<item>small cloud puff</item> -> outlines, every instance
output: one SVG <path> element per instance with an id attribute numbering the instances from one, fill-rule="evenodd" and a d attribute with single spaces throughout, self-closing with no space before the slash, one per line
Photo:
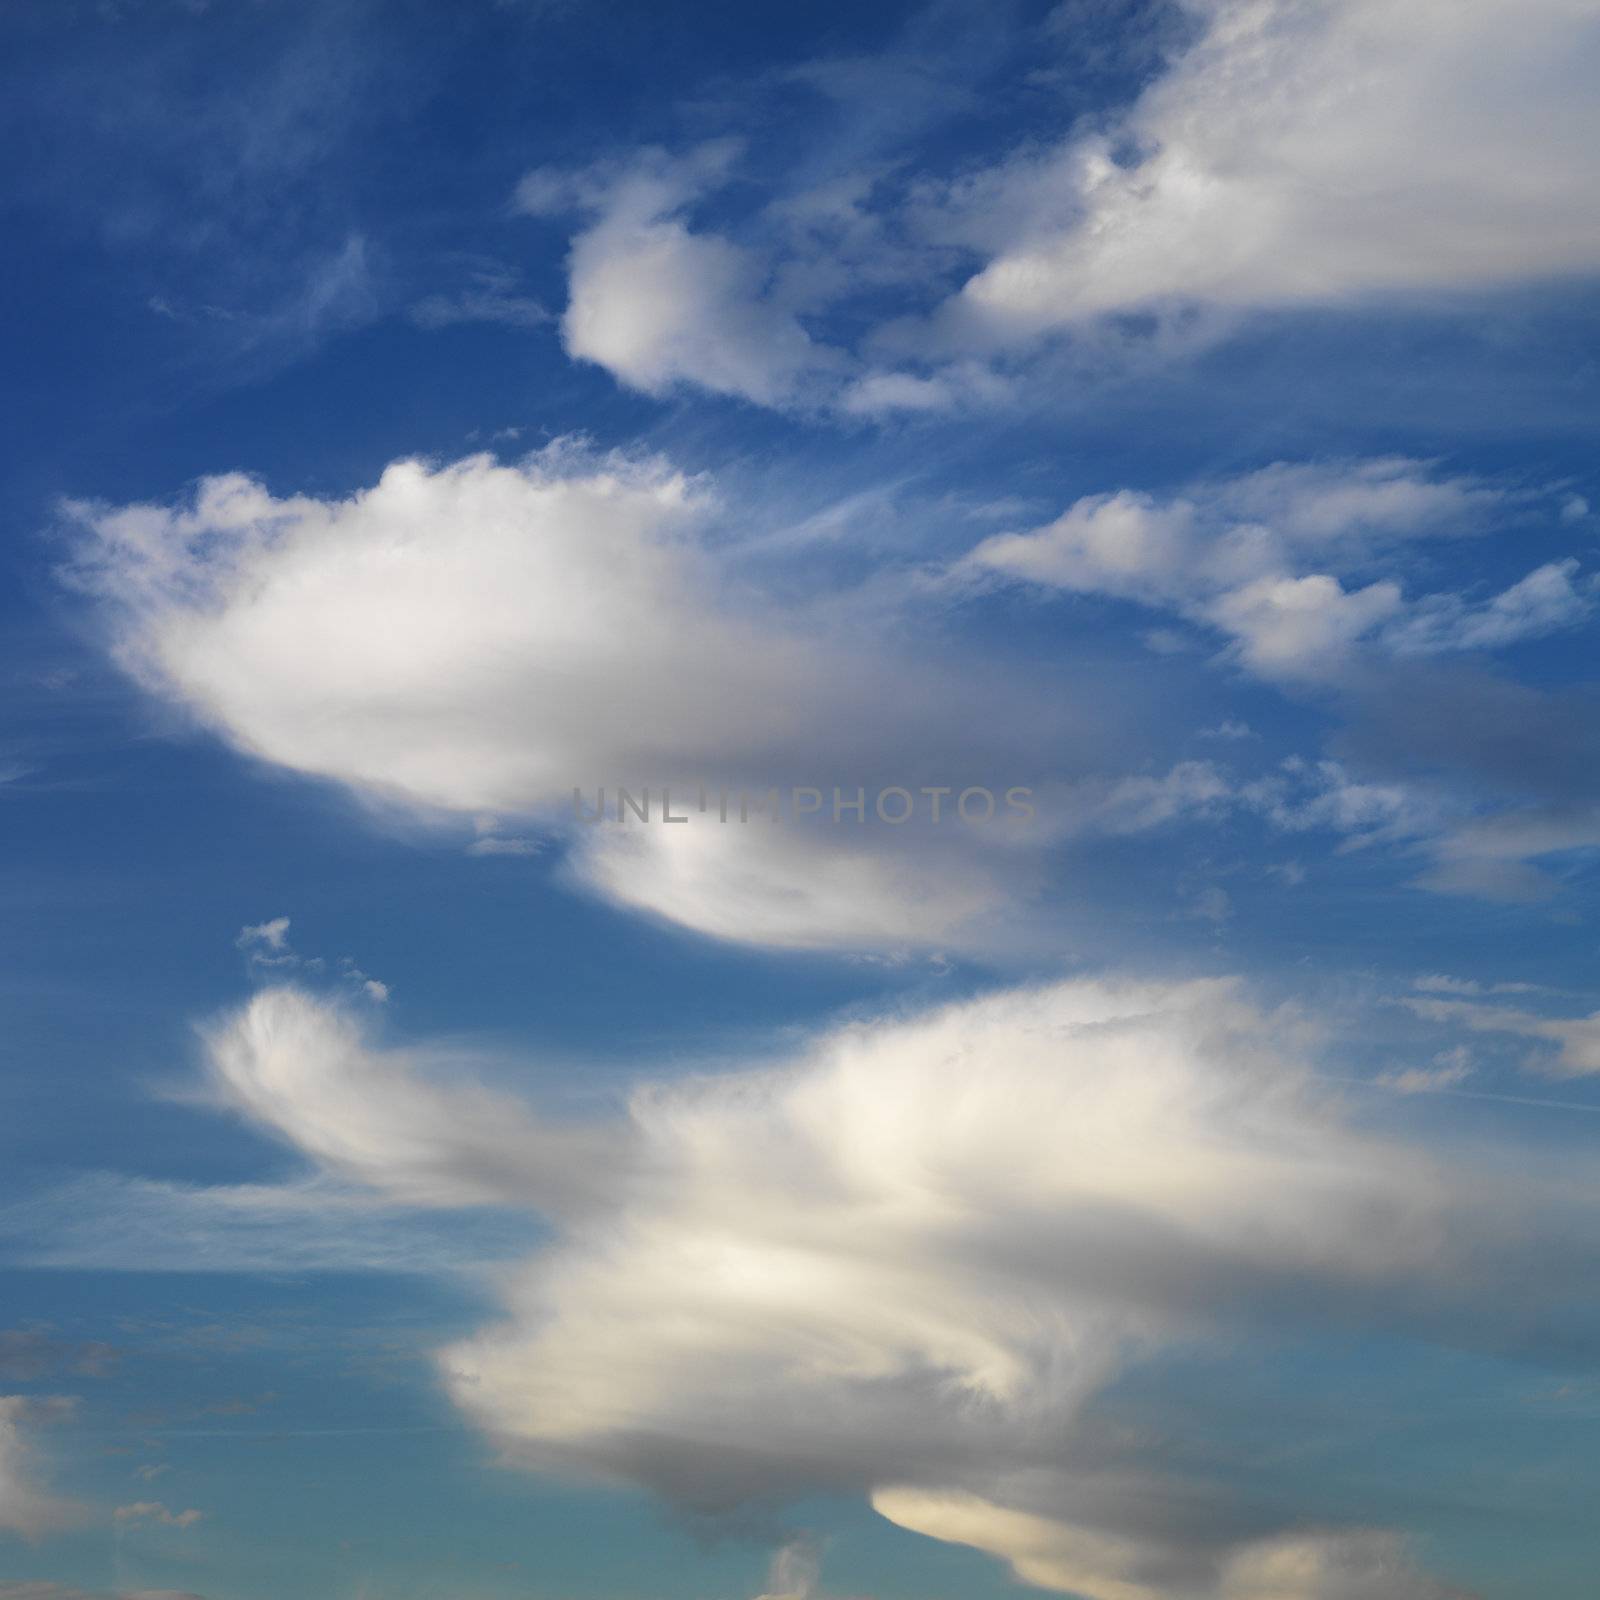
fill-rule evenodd
<path id="1" fill-rule="evenodd" d="M 204 1519 L 206 1513 L 193 1508 L 174 1512 L 161 1502 L 138 1502 L 117 1507 L 114 1512 L 114 1519 L 119 1526 L 146 1523 L 180 1529 L 188 1529 Z"/>

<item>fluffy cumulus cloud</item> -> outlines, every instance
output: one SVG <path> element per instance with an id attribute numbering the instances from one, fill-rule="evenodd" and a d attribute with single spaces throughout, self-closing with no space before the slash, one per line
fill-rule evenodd
<path id="1" fill-rule="evenodd" d="M 1358 1126 L 1304 1065 L 1311 1033 L 1291 1015 L 1260 1012 L 1233 982 L 1071 982 L 995 994 L 927 1013 L 860 1021 L 824 1036 L 783 1065 L 639 1086 L 614 1124 L 568 1128 L 460 1082 L 438 1059 L 380 1050 L 334 1007 L 287 988 L 264 993 L 210 1035 L 212 1082 L 232 1106 L 346 1180 L 429 1204 L 537 1207 L 553 1232 L 538 1256 L 500 1274 L 501 1318 L 439 1356 L 449 1392 L 517 1464 L 642 1482 L 689 1512 L 712 1517 L 819 1491 L 860 1492 L 901 1526 L 996 1554 L 1029 1582 L 1098 1600 L 1433 1600 L 1452 1592 L 1422 1575 L 1396 1531 L 1319 1516 L 1314 1503 L 1286 1508 L 1183 1472 L 1093 1410 L 1119 1374 L 1213 1339 L 1288 1344 L 1345 1321 L 1452 1344 L 1464 1337 L 1505 1349 L 1571 1312 L 1562 1285 L 1590 1259 L 1587 1192 L 1559 1180 L 1508 1183 L 1464 1152 L 1447 1165 Z"/>
<path id="2" fill-rule="evenodd" d="M 722 609 L 683 535 L 697 501 L 692 484 L 655 464 L 567 459 L 558 453 L 512 468 L 478 456 L 438 470 L 420 462 L 396 462 L 371 489 L 342 501 L 273 497 L 259 483 L 236 474 L 204 480 L 190 507 L 81 510 L 94 534 L 84 573 L 118 608 L 121 658 L 142 678 L 263 759 L 424 806 L 475 811 L 533 810 L 556 803 L 595 773 L 677 773 L 739 743 L 758 750 L 796 732 L 797 705 L 817 675 L 792 638 Z"/>
<path id="3" fill-rule="evenodd" d="M 948 309 L 957 320 L 1003 338 L 1028 336 L 1110 313 L 1197 302 L 1237 307 L 1346 303 L 1381 294 L 1484 287 L 1600 270 L 1600 185 L 1589 152 L 1600 139 L 1600 116 L 1588 85 L 1600 56 L 1600 29 L 1586 0 L 1414 0 L 1183 0 L 1199 35 L 1111 129 L 1071 140 L 1047 155 L 1019 157 L 992 174 L 994 225 L 1012 233 Z"/>
<path id="4" fill-rule="evenodd" d="M 1161 497 L 1128 489 L 1079 499 L 1043 528 L 993 535 L 967 556 L 962 573 L 995 574 L 1053 589 L 1119 599 L 1169 611 L 1225 637 L 1236 660 L 1263 677 L 1313 680 L 1338 675 L 1363 643 L 1396 655 L 1415 656 L 1504 645 L 1581 624 L 1592 612 L 1592 581 L 1577 578 L 1579 563 L 1569 557 L 1547 562 L 1499 594 L 1478 601 L 1450 592 L 1407 601 L 1398 577 L 1349 579 L 1384 557 L 1397 566 L 1409 541 L 1483 534 L 1497 516 L 1509 520 L 1528 510 L 1515 496 L 1469 479 L 1442 477 L 1417 460 L 1383 458 L 1319 464 L 1278 464 L 1234 479 L 1199 484 L 1182 494 Z"/>
<path id="5" fill-rule="evenodd" d="M 206 479 L 186 506 L 73 507 L 83 532 L 76 576 L 107 604 L 119 659 L 142 683 L 257 758 L 345 784 L 377 804 L 471 824 L 474 850 L 528 838 L 499 828 L 503 813 L 579 838 L 574 874 L 607 896 L 717 936 L 786 945 L 943 940 L 997 905 L 1016 879 L 1014 827 L 921 828 L 917 863 L 898 828 L 873 815 L 881 786 L 986 787 L 996 794 L 1033 781 L 1044 749 L 1052 765 L 1089 759 L 1100 736 L 1071 708 L 1024 684 L 938 658 L 864 645 L 838 621 L 773 603 L 713 554 L 711 493 L 657 463 L 595 456 L 567 445 L 510 466 L 479 456 L 441 467 L 399 461 L 371 488 L 342 501 L 276 496 L 242 475 Z M 640 824 L 644 838 L 575 827 L 573 793 L 650 789 L 658 820 L 663 788 L 685 799 L 704 784 L 755 797 L 800 786 L 871 794 L 865 821 L 737 825 L 697 818 L 692 828 Z M 291 962 L 283 927 L 269 922 L 245 935 L 256 965 Z"/>
<path id="6" fill-rule="evenodd" d="M 71 1411 L 72 1401 L 64 1397 L 45 1398 L 11 1395 L 0 1397 L 0 1530 L 33 1539 L 71 1525 L 80 1518 L 83 1508 L 52 1493 L 44 1481 L 35 1430 L 61 1419 Z"/>
<path id="7" fill-rule="evenodd" d="M 772 405 L 791 397 L 800 376 L 832 359 L 813 343 L 794 314 L 772 290 L 769 269 L 756 252 L 717 233 L 693 230 L 682 214 L 707 186 L 717 182 L 734 152 L 728 145 L 710 145 L 679 161 L 649 150 L 627 166 L 605 166 L 574 175 L 539 171 L 529 174 L 517 189 L 520 209 L 533 214 L 575 206 L 591 216 L 572 242 L 569 263 L 569 302 L 561 324 L 568 354 L 603 366 L 626 385 L 657 395 L 683 383 Z"/>
<path id="8" fill-rule="evenodd" d="M 714 141 L 675 156 L 655 148 L 572 172 L 535 170 L 517 191 L 527 213 L 581 216 L 570 244 L 567 351 L 649 394 L 689 385 L 754 401 L 882 417 L 1004 402 L 1015 393 L 1008 363 L 1044 338 L 1067 330 L 1090 344 L 1120 314 L 1155 315 L 1180 347 L 1253 308 L 1352 306 L 1592 274 L 1600 268 L 1600 187 L 1589 152 L 1600 136 L 1590 81 L 1600 61 L 1600 34 L 1587 0 L 1179 0 L 1165 58 L 1129 61 L 1149 82 L 1129 107 L 1074 122 L 1064 109 L 1055 133 L 946 172 L 926 148 L 929 124 L 969 104 L 960 92 L 908 120 L 903 143 L 866 152 L 822 135 L 791 181 L 768 178 L 765 205 L 695 220 L 745 160 L 735 140 Z M 1023 44 L 1034 92 L 1065 59 L 1081 71 L 1086 23 L 1065 17 Z M 832 96 L 847 78 L 859 93 L 896 94 L 896 65 L 888 61 L 816 64 L 789 77 Z M 1000 54 L 980 48 L 981 71 L 996 70 Z M 1015 97 L 1017 82 L 999 78 L 993 92 Z M 929 285 L 944 297 L 928 318 Z"/>

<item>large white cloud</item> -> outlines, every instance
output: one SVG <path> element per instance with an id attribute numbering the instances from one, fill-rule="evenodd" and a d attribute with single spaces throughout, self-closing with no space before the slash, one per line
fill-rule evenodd
<path id="1" fill-rule="evenodd" d="M 1590 152 L 1600 140 L 1600 111 L 1590 85 L 1600 56 L 1600 21 L 1583 0 L 1184 0 L 1202 34 L 1109 131 L 1070 141 L 1044 159 L 1019 159 L 989 180 L 1002 197 L 994 221 L 1014 231 L 950 308 L 993 334 L 1021 337 L 1109 313 L 1194 301 L 1239 307 L 1349 302 L 1379 294 L 1484 287 L 1600 270 L 1600 178 Z"/>
<path id="2" fill-rule="evenodd" d="M 941 152 L 907 138 L 871 162 L 819 145 L 790 182 L 771 180 L 765 205 L 693 221 L 694 208 L 725 185 L 741 153 L 733 141 L 712 142 L 675 157 L 653 148 L 571 173 L 536 170 L 518 190 L 525 211 L 583 213 L 570 254 L 566 348 L 635 388 L 658 394 L 684 384 L 768 404 L 882 417 L 1004 402 L 1016 388 L 989 359 L 1067 330 L 1093 351 L 1123 313 L 1157 318 L 1164 348 L 1194 348 L 1252 309 L 1440 303 L 1441 296 L 1600 273 L 1600 184 L 1590 152 L 1600 139 L 1592 78 L 1600 62 L 1600 25 L 1584 0 L 1178 0 L 1186 29 L 1133 104 L 1070 122 L 1064 109 L 1057 134 L 947 174 Z M 1066 11 L 1022 48 L 1036 72 L 1027 89 L 1083 71 L 1081 34 Z M 889 58 L 850 69 L 891 94 L 897 66 Z M 795 78 L 825 84 L 829 69 L 815 65 Z M 923 317 L 930 283 L 950 291 Z"/>
<path id="3" fill-rule="evenodd" d="M 1336 1326 L 1505 1348 L 1572 1313 L 1567 1287 L 1590 1259 L 1588 1191 L 1547 1168 L 1536 1182 L 1456 1150 L 1450 1163 L 1360 1128 L 1298 1057 L 1312 1037 L 1291 1014 L 1260 1012 L 1231 981 L 1178 984 L 1073 982 L 1001 993 L 918 1015 L 859 1021 L 820 1038 L 784 1066 L 639 1086 L 596 1156 L 593 1128 L 571 1134 L 582 1160 L 561 1158 L 562 1128 L 506 1105 L 494 1130 L 477 1091 L 418 1085 L 418 1056 L 376 1052 L 334 1009 L 291 990 L 268 991 L 211 1036 L 213 1080 L 239 1109 L 346 1178 L 437 1204 L 538 1206 L 554 1230 L 539 1256 L 499 1275 L 503 1317 L 440 1355 L 454 1399 L 518 1464 L 640 1481 L 700 1515 L 822 1490 L 861 1492 L 902 1525 L 1001 1555 L 1031 1582 L 1103 1600 L 1392 1600 L 1448 1593 L 1415 1571 L 1393 1532 L 1319 1519 L 1317 1505 L 1264 1505 L 1179 1474 L 1085 1412 L 1121 1371 L 1220 1337 L 1292 1342 Z M 307 1068 L 286 1067 L 281 1042 L 291 1037 Z"/>
<path id="4" fill-rule="evenodd" d="M 657 464 L 576 458 L 559 450 L 510 468 L 480 455 L 437 469 L 418 461 L 395 462 L 373 488 L 345 500 L 278 499 L 241 474 L 204 479 L 190 507 L 79 508 L 94 537 L 82 571 L 118 607 L 120 654 L 139 676 L 263 759 L 426 806 L 468 810 L 533 810 L 562 802 L 574 786 L 603 781 L 664 781 L 718 762 L 730 748 L 758 754 L 810 730 L 835 707 L 812 654 L 784 629 L 728 609 L 687 536 L 697 498 L 692 484 Z"/>
<path id="5" fill-rule="evenodd" d="M 997 794 L 1090 761 L 1109 742 L 1081 712 L 1027 683 L 944 658 L 949 651 L 870 644 L 819 608 L 773 602 L 714 550 L 711 492 L 657 463 L 602 457 L 565 445 L 509 466 L 480 455 L 446 466 L 398 461 L 369 489 L 345 499 L 279 498 L 241 474 L 205 479 L 185 506 L 72 507 L 83 529 L 76 575 L 107 603 L 118 656 L 142 683 L 258 759 L 336 781 L 381 804 L 460 819 L 494 841 L 502 812 L 581 836 L 577 877 L 606 895 L 717 936 L 783 945 L 940 944 L 1011 896 L 1019 880 L 1015 827 L 898 829 L 877 820 L 806 826 L 660 823 L 661 792 L 770 790 L 984 785 Z M 616 822 L 589 834 L 575 824 L 573 795 L 650 789 L 657 819 L 633 839 Z"/>

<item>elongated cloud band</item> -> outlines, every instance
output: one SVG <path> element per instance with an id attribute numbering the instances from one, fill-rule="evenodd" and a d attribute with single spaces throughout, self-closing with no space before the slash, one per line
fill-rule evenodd
<path id="1" fill-rule="evenodd" d="M 724 939 L 797 949 L 979 946 L 1038 891 L 1055 844 L 1094 833 L 1129 834 L 1235 803 L 1284 827 L 1302 823 L 1265 794 L 1192 761 L 1116 782 L 1104 770 L 1140 709 L 1096 673 L 1081 695 L 1044 693 L 1021 668 L 976 670 L 937 622 L 1003 584 L 1143 604 L 1222 639 L 1222 661 L 1297 691 L 1341 689 L 1384 669 L 1574 628 L 1592 613 L 1594 581 L 1561 554 L 1487 600 L 1448 591 L 1407 597 L 1402 579 L 1418 547 L 1558 520 L 1553 496 L 1447 475 L 1410 458 L 1282 464 L 1163 497 L 1128 490 L 1080 499 L 1047 526 L 989 537 L 949 565 L 889 584 L 871 615 L 894 645 L 864 640 L 811 608 L 761 589 L 759 564 L 735 560 L 710 488 L 656 461 L 599 455 L 568 442 L 509 465 L 481 455 L 444 466 L 398 461 L 371 488 L 344 499 L 279 498 L 240 474 L 206 479 L 188 505 L 69 508 L 80 530 L 73 576 L 105 604 L 118 657 L 139 682 L 260 760 L 342 784 L 376 805 L 475 826 L 475 854 L 532 852 L 523 834 L 498 832 L 502 815 L 568 843 L 567 875 L 612 902 Z M 684 797 L 712 788 L 877 794 L 882 787 L 1037 791 L 1031 824 L 933 825 L 924 801 L 911 826 L 811 817 L 809 826 L 661 824 L 662 790 Z M 575 827 L 572 796 L 623 785 L 655 793 L 655 825 Z M 1441 835 L 1458 818 L 1425 796 L 1398 795 L 1394 833 Z M 1455 831 L 1440 847 L 1517 857 L 1519 844 Z M 1447 860 L 1435 874 L 1445 888 L 1472 878 Z M 1174 801 L 1162 810 L 1139 798 L 1156 789 Z M 1592 821 L 1565 826 L 1581 843 Z"/>

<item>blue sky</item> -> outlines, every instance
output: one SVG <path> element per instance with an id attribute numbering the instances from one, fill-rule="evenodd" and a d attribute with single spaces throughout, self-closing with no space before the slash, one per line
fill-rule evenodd
<path id="1" fill-rule="evenodd" d="M 1099 1600 L 1579 1600 L 1593 1589 L 1600 1329 L 1596 1248 L 1597 517 L 1600 15 L 1587 0 L 1196 0 L 770 8 L 355 0 L 40 0 L 0 19 L 7 253 L 0 613 L 0 1600 L 963 1600 L 1036 1591 Z M 617 788 L 648 794 L 652 820 L 617 819 Z"/>

